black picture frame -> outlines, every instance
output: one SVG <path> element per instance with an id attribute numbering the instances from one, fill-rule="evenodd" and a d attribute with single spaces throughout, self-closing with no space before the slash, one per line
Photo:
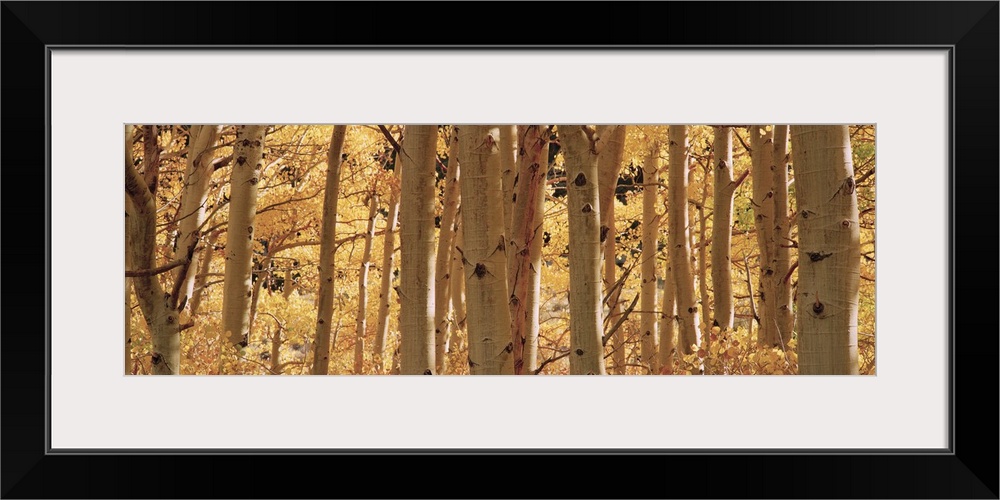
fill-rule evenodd
<path id="1" fill-rule="evenodd" d="M 996 287 L 982 276 L 997 276 L 997 258 L 973 224 L 998 220 L 998 81 L 1000 2 L 727 2 L 438 4 L 263 2 L 2 2 L 2 160 L 8 193 L 5 222 L 14 240 L 2 249 L 8 277 L 3 290 L 6 330 L 2 336 L 2 498 L 65 497 L 71 498 L 308 497 L 513 497 L 914 498 L 998 498 L 997 381 Z M 640 453 L 633 450 L 595 453 L 529 450 L 457 452 L 427 450 L 328 456 L 286 450 L 282 453 L 50 453 L 47 437 L 48 400 L 49 224 L 48 176 L 48 56 L 53 47 L 219 47 L 442 46 L 496 46 L 496 40 L 511 40 L 517 46 L 633 47 L 832 46 L 864 48 L 949 47 L 951 63 L 952 198 L 950 234 L 951 386 L 951 443 L 947 452 L 922 453 L 806 452 L 696 452 L 677 454 Z M 560 9 L 580 9 L 614 30 L 613 36 L 600 38 L 560 19 Z M 516 40 L 509 27 L 527 18 L 541 28 Z M 563 474 L 567 465 L 585 467 L 600 480 Z M 497 482 L 482 470 L 508 470 Z M 540 480 L 523 481 L 536 469 Z M 101 327 L 83 322 L 82 332 Z M 590 45 L 611 38 L 616 45 Z M 420 24 L 429 12 L 433 25 Z"/>

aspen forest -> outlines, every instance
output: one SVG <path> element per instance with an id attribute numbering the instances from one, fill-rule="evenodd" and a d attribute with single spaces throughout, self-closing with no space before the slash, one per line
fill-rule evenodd
<path id="1" fill-rule="evenodd" d="M 875 288 L 875 125 L 790 124 L 612 125 L 295 125 L 134 125 L 124 126 L 125 181 L 124 368 L 127 375 L 867 375 L 876 373 Z"/>

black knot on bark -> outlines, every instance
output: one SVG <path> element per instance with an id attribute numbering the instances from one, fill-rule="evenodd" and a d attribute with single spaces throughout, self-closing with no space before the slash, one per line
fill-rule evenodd
<path id="1" fill-rule="evenodd" d="M 582 356 L 584 353 L 585 352 L 581 349 L 578 349 L 574 352 L 578 355 Z"/>
<path id="2" fill-rule="evenodd" d="M 425 369 L 425 372 L 424 370 L 423 375 L 431 375 L 433 374 L 431 370 L 429 369 Z"/>
<path id="3" fill-rule="evenodd" d="M 589 203 L 587 203 L 583 206 L 582 211 L 584 213 L 589 213 L 593 211 L 593 208 L 591 204 Z"/>
<path id="4" fill-rule="evenodd" d="M 574 184 L 577 186 L 583 186 L 587 184 L 587 180 L 585 174 L 581 172 L 581 173 L 578 174 L 574 180 Z"/>

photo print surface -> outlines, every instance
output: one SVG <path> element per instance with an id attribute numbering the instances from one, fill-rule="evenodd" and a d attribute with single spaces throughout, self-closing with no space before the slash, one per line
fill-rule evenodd
<path id="1" fill-rule="evenodd" d="M 870 124 L 621 124 L 572 125 L 280 124 L 131 124 L 125 126 L 125 374 L 134 375 L 875 375 L 875 126 Z"/>

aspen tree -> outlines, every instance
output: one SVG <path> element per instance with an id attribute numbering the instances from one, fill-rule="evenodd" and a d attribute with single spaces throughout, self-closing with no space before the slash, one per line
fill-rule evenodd
<path id="1" fill-rule="evenodd" d="M 324 197 L 320 249 L 318 300 L 318 307 L 312 370 L 313 375 L 328 375 L 331 346 L 330 340 L 334 302 L 335 256 L 336 223 L 340 185 L 342 154 L 348 126 L 338 125 L 333 127 L 327 159 L 327 172 Z"/>
<path id="2" fill-rule="evenodd" d="M 857 336 L 860 273 L 860 249 L 859 216 L 849 133 L 847 125 L 792 125 L 791 139 L 795 152 L 794 174 L 799 242 L 798 290 L 797 305 L 798 341 L 797 348 L 800 374 L 859 374 Z"/>

